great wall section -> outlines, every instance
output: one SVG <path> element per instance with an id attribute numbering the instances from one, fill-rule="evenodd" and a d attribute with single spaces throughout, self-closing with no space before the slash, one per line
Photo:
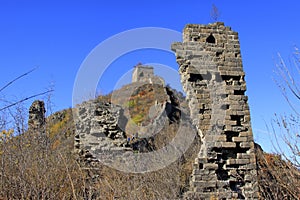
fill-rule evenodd
<path id="1" fill-rule="evenodd" d="M 184 199 L 208 199 L 212 198 L 223 199 L 258 199 L 257 176 L 253 137 L 251 127 L 249 108 L 245 94 L 246 86 L 244 78 L 245 74 L 243 70 L 238 33 L 233 31 L 222 23 L 215 23 L 207 25 L 199 25 L 191 24 L 184 27 L 183 42 L 172 44 L 172 49 L 176 54 L 176 59 L 179 65 L 179 72 L 190 110 L 190 116 L 195 127 L 197 127 L 199 137 L 201 141 L 201 149 L 194 163 L 191 178 L 189 191 L 185 193 Z M 120 127 L 119 120 L 121 109 L 107 104 L 93 108 L 93 103 L 88 106 L 80 106 L 79 115 L 84 123 L 96 123 L 91 130 L 84 130 L 84 127 L 92 127 L 88 124 L 84 124 L 78 129 L 82 132 L 76 135 L 76 144 L 79 149 L 83 147 L 85 151 L 92 149 L 101 154 L 105 149 L 109 150 L 107 156 L 112 157 L 120 156 L 118 152 L 125 152 L 126 135 Z M 133 72 L 133 82 L 147 82 L 152 83 L 153 68 L 140 66 Z M 87 110 L 98 115 L 87 120 L 83 118 L 93 114 L 84 114 Z M 131 154 L 129 150 L 126 154 L 129 158 Z M 114 142 L 109 141 L 115 137 Z M 119 144 L 114 146 L 113 142 Z M 133 168 L 138 166 L 127 166 Z"/>
<path id="2" fill-rule="evenodd" d="M 223 23 L 216 23 L 207 25 L 188 25 L 184 28 L 183 39 L 183 43 L 174 43 L 171 48 L 175 51 L 182 83 L 187 96 L 191 112 L 191 117 L 198 129 L 202 142 L 201 150 L 195 160 L 190 189 L 185 195 L 186 199 L 208 199 L 214 196 L 219 199 L 254 199 L 258 198 L 258 193 L 256 163 L 253 138 L 251 126 L 249 108 L 245 94 L 246 86 L 244 79 L 245 74 L 243 70 L 239 41 L 237 32 L 232 31 L 230 27 L 225 27 Z"/>
<path id="3" fill-rule="evenodd" d="M 247 95 L 245 95 L 246 85 L 244 78 L 245 74 L 243 70 L 238 33 L 225 26 L 224 23 L 217 22 L 209 25 L 188 24 L 184 29 L 183 36 L 183 42 L 174 42 L 171 48 L 175 53 L 182 85 L 185 92 L 189 110 L 183 113 L 189 115 L 188 120 L 178 117 L 184 111 L 179 109 L 173 98 L 173 94 L 166 90 L 166 103 L 156 102 L 152 110 L 154 129 L 152 125 L 143 129 L 150 135 L 163 127 L 165 120 L 170 120 L 170 112 L 177 121 L 182 121 L 184 128 L 183 133 L 194 132 L 199 135 L 195 138 L 201 142 L 201 147 L 194 161 L 188 190 L 183 195 L 181 199 L 259 199 L 256 160 Z M 81 104 L 76 108 L 74 117 L 76 126 L 75 141 L 75 152 L 84 158 L 84 162 L 94 165 L 100 162 L 106 162 L 117 169 L 121 164 L 124 168 L 138 172 L 156 166 L 155 162 L 150 162 L 144 159 L 142 165 L 135 166 L 136 155 L 128 143 L 125 128 L 130 116 L 125 109 L 118 105 L 91 100 Z M 165 82 L 159 77 L 153 75 L 153 68 L 141 65 L 136 67 L 133 73 L 132 88 L 126 89 L 129 96 L 135 88 L 146 83 L 151 84 L 157 82 L 163 87 Z M 38 128 L 46 120 L 43 118 L 45 111 L 43 102 L 35 102 L 30 109 L 29 123 L 31 128 Z M 149 141 L 141 140 L 136 145 L 146 148 L 145 152 L 149 151 L 147 147 Z M 123 94 L 116 94 L 115 99 L 125 95 Z M 182 137 L 177 140 L 185 142 L 186 138 Z M 174 144 L 171 149 L 177 149 Z M 138 157 L 143 159 L 142 154 Z M 97 154 L 101 154 L 100 158 Z"/>

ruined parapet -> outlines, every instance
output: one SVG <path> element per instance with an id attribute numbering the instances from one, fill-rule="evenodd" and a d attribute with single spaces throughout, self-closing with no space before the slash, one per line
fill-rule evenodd
<path id="1" fill-rule="evenodd" d="M 167 102 L 156 102 L 149 111 L 151 122 L 139 127 L 136 123 L 137 131 L 133 132 L 125 132 L 125 124 L 131 123 L 131 116 L 125 113 L 130 111 L 126 106 L 128 104 L 123 104 L 123 108 L 119 105 L 103 101 L 95 100 L 86 101 L 73 109 L 74 118 L 76 126 L 75 141 L 75 152 L 79 154 L 79 159 L 85 167 L 98 167 L 97 162 L 125 172 L 135 173 L 147 172 L 161 169 L 174 162 L 186 151 L 196 134 L 196 128 L 190 123 L 190 119 L 184 113 L 184 117 L 178 107 L 178 101 L 171 90 L 168 90 L 165 95 L 169 97 Z M 175 135 L 169 143 L 165 143 L 167 137 L 162 134 L 168 132 L 167 127 L 172 127 L 171 134 Z M 178 125 L 168 126 L 173 123 L 178 123 Z M 156 150 L 156 145 L 160 147 Z M 165 147 L 158 145 L 167 145 Z"/>
<path id="2" fill-rule="evenodd" d="M 75 113 L 76 130 L 75 137 L 75 151 L 87 158 L 90 160 L 91 155 L 92 151 L 95 155 L 95 152 L 109 151 L 113 152 L 122 151 L 126 143 L 126 136 L 123 130 L 125 129 L 126 119 L 122 118 L 122 109 L 109 103 L 100 102 L 94 101 L 83 102 L 80 106 L 76 108 Z"/>
<path id="3" fill-rule="evenodd" d="M 198 128 L 198 132 L 202 142 L 201 149 L 195 161 L 189 192 L 185 194 L 185 199 L 208 199 L 212 198 L 221 199 L 254 199 L 258 198 L 256 163 L 253 138 L 250 120 L 250 114 L 246 96 L 245 95 L 246 87 L 240 51 L 240 46 L 237 32 L 232 31 L 230 27 L 225 27 L 223 23 L 218 22 L 213 24 L 205 25 L 190 24 L 185 27 L 183 37 L 183 43 L 173 43 L 172 50 L 176 52 L 176 58 L 179 65 L 179 72 L 181 76 L 181 82 L 186 93 L 194 125 Z"/>
<path id="4" fill-rule="evenodd" d="M 156 84 L 164 85 L 164 79 L 158 76 L 155 76 L 154 73 L 154 69 L 152 66 L 144 65 L 143 65 L 139 63 L 139 64 L 135 66 L 133 71 L 132 78 L 132 83 L 139 82 L 147 83 Z"/>
<path id="5" fill-rule="evenodd" d="M 39 100 L 37 100 L 33 102 L 29 109 L 29 113 L 28 126 L 29 130 L 40 130 L 45 124 L 45 111 L 46 113 L 44 102 Z"/>

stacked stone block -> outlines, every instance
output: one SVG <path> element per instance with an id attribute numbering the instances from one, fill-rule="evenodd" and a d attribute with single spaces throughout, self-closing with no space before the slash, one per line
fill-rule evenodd
<path id="1" fill-rule="evenodd" d="M 185 194 L 185 199 L 208 199 L 212 198 L 221 199 L 257 199 L 258 195 L 256 165 L 253 137 L 251 127 L 249 107 L 247 102 L 248 98 L 245 96 L 246 86 L 240 50 L 240 46 L 237 32 L 232 31 L 230 27 L 226 27 L 223 23 L 217 22 L 217 23 L 206 25 L 198 25 L 192 24 L 188 25 L 184 28 L 183 39 L 183 43 L 173 43 L 172 50 L 176 52 L 176 58 L 179 65 L 179 72 L 181 76 L 181 82 L 186 93 L 194 125 L 198 128 L 198 132 L 202 143 L 200 152 L 195 160 L 190 187 L 190 191 Z"/>

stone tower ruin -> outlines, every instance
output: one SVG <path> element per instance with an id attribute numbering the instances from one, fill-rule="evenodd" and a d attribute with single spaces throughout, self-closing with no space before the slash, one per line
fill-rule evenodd
<path id="1" fill-rule="evenodd" d="M 135 66 L 134 69 L 132 76 L 132 82 L 149 82 L 149 78 L 150 79 L 154 77 L 154 71 L 153 67 L 140 64 L 139 64 Z"/>
<path id="2" fill-rule="evenodd" d="M 134 68 L 132 75 L 132 83 L 146 83 L 163 85 L 164 86 L 165 84 L 164 79 L 161 77 L 154 74 L 154 68 L 151 66 L 147 65 L 143 65 L 139 63 Z"/>
<path id="3" fill-rule="evenodd" d="M 201 139 L 201 149 L 194 163 L 192 176 L 189 190 L 185 195 L 185 199 L 258 199 L 256 161 L 253 138 L 250 119 L 250 115 L 247 96 L 245 96 L 246 86 L 244 78 L 245 74 L 243 70 L 238 33 L 233 31 L 222 23 L 218 22 L 207 25 L 189 24 L 184 28 L 183 39 L 182 43 L 176 43 L 172 44 L 172 50 L 176 52 L 176 57 L 183 87 L 187 95 L 187 98 L 191 112 L 191 117 Z"/>

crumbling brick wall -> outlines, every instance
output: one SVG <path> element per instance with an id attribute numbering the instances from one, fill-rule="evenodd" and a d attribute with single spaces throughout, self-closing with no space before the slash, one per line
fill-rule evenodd
<path id="1" fill-rule="evenodd" d="M 46 113 L 45 106 L 44 102 L 40 100 L 37 100 L 33 102 L 29 109 L 29 113 L 28 126 L 29 130 L 34 131 L 42 131 L 44 127 L 46 121 L 45 116 L 45 111 Z"/>
<path id="2" fill-rule="evenodd" d="M 240 50 L 240 46 L 237 32 L 232 31 L 230 27 L 226 27 L 223 23 L 219 22 L 207 25 L 189 24 L 184 28 L 183 43 L 173 43 L 172 50 L 176 52 L 176 58 L 179 65 L 179 72 L 181 76 L 181 82 L 186 93 L 194 125 L 198 128 L 198 132 L 202 143 L 200 152 L 195 160 L 190 189 L 185 195 L 185 199 L 208 199 L 212 198 L 223 199 L 254 199 L 258 198 L 256 163 L 253 138 L 251 127 L 249 107 L 247 101 L 247 96 L 245 96 L 246 86 Z"/>

